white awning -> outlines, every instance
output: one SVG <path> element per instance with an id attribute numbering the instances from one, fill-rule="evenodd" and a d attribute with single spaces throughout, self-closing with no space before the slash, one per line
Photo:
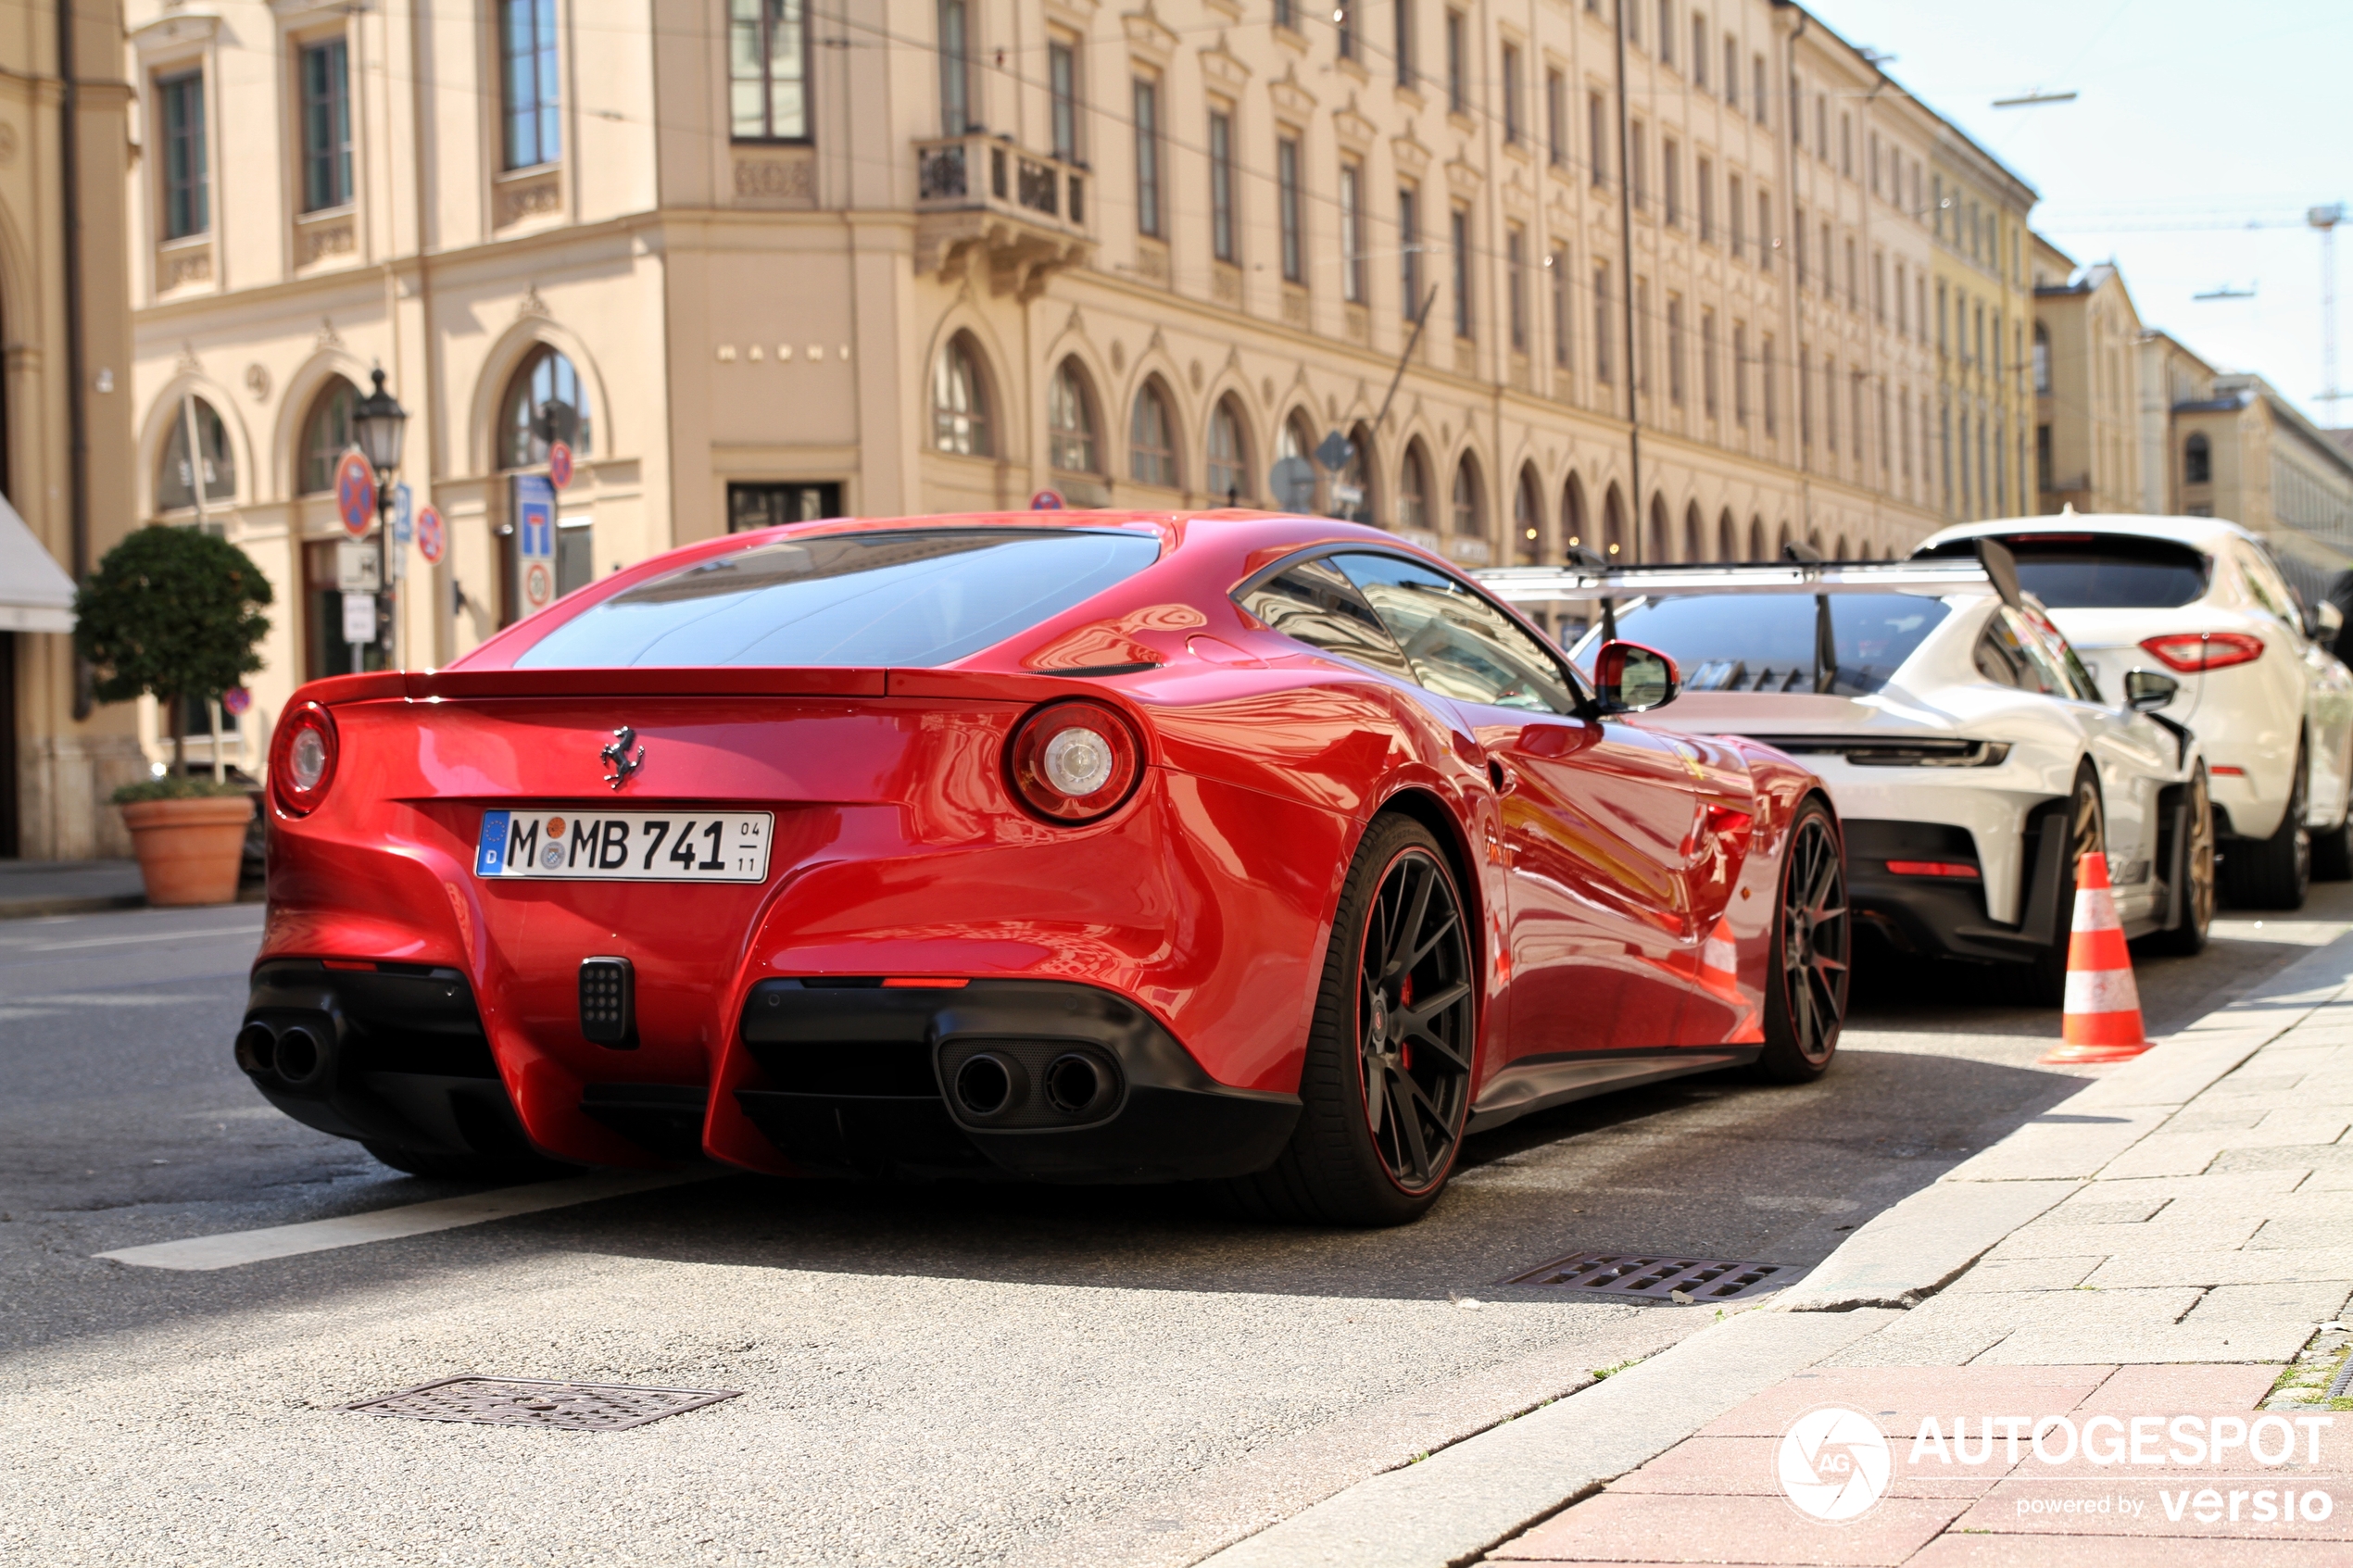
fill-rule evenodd
<path id="1" fill-rule="evenodd" d="M 0 631 L 70 633 L 76 625 L 71 608 L 75 588 L 69 575 L 58 565 L 6 497 L 0 495 Z"/>

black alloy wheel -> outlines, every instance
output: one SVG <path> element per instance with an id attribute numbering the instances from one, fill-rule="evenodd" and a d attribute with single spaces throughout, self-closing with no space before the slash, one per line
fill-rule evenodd
<path id="1" fill-rule="evenodd" d="M 2187 957 L 2203 951 L 2218 902 L 2216 838 L 2207 770 L 2202 762 L 2185 788 L 2187 844 L 2183 856 L 2184 885 L 2181 922 L 2151 936 L 2146 945 L 2155 953 Z"/>
<path id="2" fill-rule="evenodd" d="M 2063 832 L 2067 847 L 2058 876 L 2052 922 L 2043 950 L 2027 967 L 2023 978 L 2024 1001 L 2033 1006 L 2060 1007 L 2064 1002 L 2080 864 L 2084 854 L 2106 851 L 2104 802 L 2095 774 L 2088 761 L 2080 768 L 2070 797 L 2060 814 L 2045 818 L 2043 833 Z M 2022 902 L 2032 897 L 2031 889 L 2020 894 Z"/>
<path id="3" fill-rule="evenodd" d="M 1379 817 L 1368 830 L 1343 884 L 1310 1030 L 1300 1085 L 1302 1117 L 1286 1149 L 1266 1171 L 1218 1185 L 1233 1206 L 1257 1217 L 1290 1223 L 1368 1226 L 1399 1224 L 1416 1219 L 1436 1200 L 1455 1163 L 1468 1115 L 1478 1012 L 1478 976 L 1471 924 L 1453 870 L 1434 836 L 1412 818 Z"/>
<path id="4" fill-rule="evenodd" d="M 2312 872 L 2312 847 L 2309 827 L 2309 773 L 2306 748 L 2300 743 L 2295 760 L 2291 794 L 2278 827 L 2271 836 L 2261 840 L 2235 839 L 2222 857 L 2223 892 L 2229 902 L 2238 907 L 2286 910 L 2299 909 L 2305 902 Z"/>
<path id="5" fill-rule="evenodd" d="M 1835 1054 L 1848 997 L 1853 924 L 1846 896 L 1843 848 L 1827 808 L 1818 799 L 1805 802 L 1792 826 L 1783 856 L 1764 1022 L 1765 1043 L 1756 1065 L 1763 1076 L 1774 1082 L 1803 1083 L 1822 1075 Z"/>

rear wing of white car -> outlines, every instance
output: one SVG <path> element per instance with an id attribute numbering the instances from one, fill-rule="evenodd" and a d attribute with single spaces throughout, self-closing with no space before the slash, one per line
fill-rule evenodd
<path id="1" fill-rule="evenodd" d="M 1910 592 L 1940 595 L 2002 590 L 1984 564 L 1969 558 L 1870 563 L 1787 562 L 1586 569 L 1579 566 L 1486 568 L 1471 573 L 1492 596 L 1515 604 L 1622 600 L 1642 597 L 1717 594 L 1777 594 L 1808 596 Z"/>

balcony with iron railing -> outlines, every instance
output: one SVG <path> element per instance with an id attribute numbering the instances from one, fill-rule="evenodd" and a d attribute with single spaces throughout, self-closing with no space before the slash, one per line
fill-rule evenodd
<path id="1" fill-rule="evenodd" d="M 977 132 L 916 142 L 917 271 L 936 271 L 947 282 L 969 272 L 986 277 L 994 292 L 1033 298 L 1053 271 L 1083 263 L 1094 248 L 1088 223 L 1089 173 L 1073 162 L 1024 151 L 1005 138 Z"/>

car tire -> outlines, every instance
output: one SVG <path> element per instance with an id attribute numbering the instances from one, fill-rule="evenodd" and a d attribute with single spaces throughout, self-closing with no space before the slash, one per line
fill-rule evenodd
<path id="1" fill-rule="evenodd" d="M 2334 827 L 2310 837 L 2310 877 L 2316 881 L 2335 882 L 2353 881 L 2353 792 L 2349 792 L 2347 801 Z"/>
<path id="2" fill-rule="evenodd" d="M 1281 1223 L 1367 1227 L 1409 1223 L 1433 1205 L 1453 1169 L 1468 1116 L 1480 986 L 1470 921 L 1453 867 L 1432 834 L 1409 817 L 1384 814 L 1367 832 L 1344 881 L 1310 1028 L 1300 1085 L 1302 1116 L 1282 1155 L 1265 1172 L 1220 1185 L 1224 1197 L 1247 1214 Z"/>
<path id="3" fill-rule="evenodd" d="M 361 1141 L 363 1148 L 379 1161 L 405 1173 L 427 1178 L 503 1185 L 549 1179 L 575 1173 L 574 1168 L 528 1155 L 488 1155 L 417 1149 L 373 1139 Z"/>
<path id="4" fill-rule="evenodd" d="M 2025 967 L 2020 980 L 2024 1001 L 2035 1007 L 2063 1007 L 2077 888 L 2077 870 L 2082 854 L 2105 850 L 2105 811 L 2096 775 L 2088 762 L 2080 767 L 2062 813 L 2043 831 L 2060 831 L 2068 834 L 2068 852 L 2063 859 L 2050 932 L 2043 950 Z"/>
<path id="5" fill-rule="evenodd" d="M 2184 856 L 2186 885 L 2182 922 L 2150 936 L 2145 944 L 2152 953 L 2171 956 L 2193 956 L 2204 950 L 2218 898 L 2218 875 L 2212 809 L 2206 768 L 2201 765 L 2188 784 L 2189 840 Z"/>
<path id="6" fill-rule="evenodd" d="M 1818 797 L 1801 805 L 1789 829 L 1780 872 L 1767 982 L 1763 1047 L 1755 1064 L 1755 1074 L 1770 1083 L 1799 1084 L 1820 1078 L 1834 1059 L 1850 986 L 1853 922 L 1846 897 L 1843 850 L 1831 811 Z"/>
<path id="7" fill-rule="evenodd" d="M 2251 909 L 2294 910 L 2303 907 L 2313 871 L 2313 847 L 2306 819 L 2309 811 L 2309 773 L 2304 748 L 2300 744 L 2294 767 L 2292 792 L 2278 829 L 2268 839 L 2235 839 L 2224 853 L 2221 868 L 2223 894 L 2233 906 Z"/>

